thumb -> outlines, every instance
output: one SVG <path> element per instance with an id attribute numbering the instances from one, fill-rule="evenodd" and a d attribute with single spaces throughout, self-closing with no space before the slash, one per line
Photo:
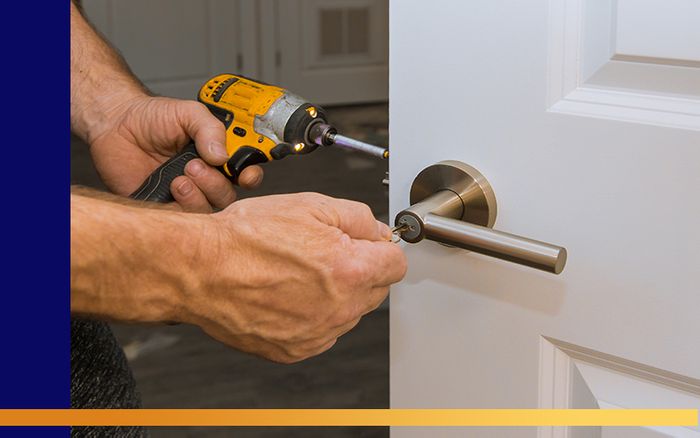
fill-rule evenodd
<path id="1" fill-rule="evenodd" d="M 210 165 L 215 166 L 223 164 L 229 159 L 225 144 L 225 137 L 226 137 L 224 125 L 201 103 L 193 101 L 183 101 L 178 112 L 179 122 L 190 138 L 194 140 L 198 154 Z"/>

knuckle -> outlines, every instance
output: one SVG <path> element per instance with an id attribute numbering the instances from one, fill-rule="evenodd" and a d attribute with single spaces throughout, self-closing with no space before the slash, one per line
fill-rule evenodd
<path id="1" fill-rule="evenodd" d="M 280 355 L 275 359 L 274 360 L 279 363 L 286 365 L 290 365 L 301 361 L 304 358 L 300 358 L 293 356 L 292 356 L 285 354 L 281 354 L 283 355 Z"/>
<path id="2" fill-rule="evenodd" d="M 273 352 L 275 353 L 264 354 L 263 357 L 274 362 L 286 365 L 292 364 L 298 361 L 293 358 L 293 357 L 284 352 Z"/>
<path id="3" fill-rule="evenodd" d="M 342 332 L 337 334 L 337 339 L 338 339 L 353 330 L 359 323 L 360 322 L 363 315 L 362 316 L 358 316 L 355 320 L 352 321 L 343 328 Z M 368 312 L 364 312 L 362 313 L 366 313 Z"/>
<path id="4" fill-rule="evenodd" d="M 358 317 L 358 312 L 355 305 L 347 304 L 337 309 L 332 316 L 331 321 L 334 326 L 339 326 L 344 325 L 354 320 Z"/>
<path id="5" fill-rule="evenodd" d="M 374 221 L 375 219 L 374 215 L 370 207 L 366 203 L 350 200 L 344 200 L 351 209 L 353 211 L 356 213 L 356 217 L 363 221 L 370 220 Z"/>
<path id="6" fill-rule="evenodd" d="M 337 338 L 335 338 L 323 345 L 318 349 L 316 351 L 314 355 L 317 355 L 322 353 L 332 348 L 337 342 Z"/>
<path id="7" fill-rule="evenodd" d="M 337 342 L 337 338 L 333 337 L 312 343 L 306 346 L 307 347 L 298 353 L 300 354 L 296 357 L 300 360 L 299 361 L 303 360 L 319 355 L 331 348 Z"/>
<path id="8" fill-rule="evenodd" d="M 303 348 L 296 346 L 292 348 L 289 347 L 284 349 L 284 352 L 281 356 L 281 362 L 285 364 L 291 364 L 299 362 L 304 360 L 311 356 L 311 354 Z"/>
<path id="9" fill-rule="evenodd" d="M 183 120 L 189 120 L 194 128 L 201 129 L 220 129 L 223 133 L 224 127 L 206 107 L 204 104 L 193 100 L 182 100 L 178 106 L 180 115 Z"/>
<path id="10" fill-rule="evenodd" d="M 198 102 L 191 100 L 178 100 L 172 103 L 174 103 L 173 107 L 180 117 L 184 119 L 198 113 L 200 110 L 200 106 L 204 106 Z"/>
<path id="11" fill-rule="evenodd" d="M 329 325 L 333 327 L 334 326 L 339 326 L 344 324 L 348 322 L 351 318 L 350 311 L 345 307 L 340 307 L 334 311 L 330 317 L 329 321 Z"/>
<path id="12" fill-rule="evenodd" d="M 321 206 L 326 204 L 328 201 L 328 197 L 319 193 L 311 192 L 305 192 L 298 195 L 302 198 L 301 200 L 311 205 L 317 205 Z"/>
<path id="13" fill-rule="evenodd" d="M 336 275 L 336 280 L 342 288 L 343 286 L 349 289 L 356 289 L 362 287 L 367 281 L 370 271 L 366 265 L 357 261 L 344 259 L 344 260 L 335 261 L 337 266 L 334 271 Z"/>
<path id="14" fill-rule="evenodd" d="M 196 113 L 206 111 L 206 107 L 201 103 L 193 100 L 184 100 L 182 105 L 185 110 Z"/>
<path id="15" fill-rule="evenodd" d="M 357 202 L 358 206 L 356 207 L 359 212 L 364 219 L 366 220 L 370 220 L 374 221 L 375 220 L 374 215 L 370 207 L 366 204 Z"/>
<path id="16" fill-rule="evenodd" d="M 389 286 L 378 289 L 376 295 L 373 300 L 369 305 L 365 313 L 371 312 L 377 309 L 387 297 L 389 293 Z"/>
<path id="17" fill-rule="evenodd" d="M 354 285 L 363 282 L 367 275 L 368 270 L 365 267 L 358 263 L 346 263 L 344 270 L 344 274 L 346 281 Z"/>

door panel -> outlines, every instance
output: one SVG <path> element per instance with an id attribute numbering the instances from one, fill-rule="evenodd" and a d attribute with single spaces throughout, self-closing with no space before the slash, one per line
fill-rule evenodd
<path id="1" fill-rule="evenodd" d="M 419 0 L 395 0 L 391 5 L 390 124 L 392 144 L 390 202 L 393 215 L 407 207 L 410 184 L 421 169 L 444 159 L 459 160 L 476 167 L 492 183 L 498 203 L 497 229 L 567 246 L 570 260 L 559 277 L 430 242 L 405 246 L 410 265 L 407 278 L 391 290 L 391 403 L 394 408 L 508 408 L 610 406 L 700 407 L 700 354 L 695 333 L 700 333 L 700 231 L 697 226 L 700 215 L 700 78 L 692 43 L 696 29 L 675 24 L 700 20 L 696 7 L 685 2 L 562 0 L 522 2 L 503 0 L 469 2 L 437 1 L 428 8 Z M 652 430 L 537 428 L 395 428 L 392 436 L 581 437 L 657 436 L 668 431 Z M 682 34 L 653 47 L 638 32 L 642 18 L 653 20 L 660 40 L 665 29 Z M 556 368 L 550 360 L 559 353 L 566 364 Z M 614 358 L 612 367 L 601 365 L 602 358 Z M 584 361 L 572 352 L 590 352 Z M 640 378 L 639 370 L 656 370 Z M 669 432 L 694 434 L 698 429 Z"/>
<path id="2" fill-rule="evenodd" d="M 644 365 L 551 338 L 542 337 L 540 347 L 540 383 L 538 408 L 660 408 L 677 408 L 698 407 L 700 403 L 700 380 Z M 580 433 L 587 432 L 593 437 L 657 437 L 668 436 L 694 438 L 700 437 L 700 428 L 636 427 L 571 428 L 570 432 L 563 428 L 551 428 L 541 428 L 539 437 L 556 438 L 571 436 L 578 438 Z"/>
<path id="3" fill-rule="evenodd" d="M 700 14 L 700 4 L 692 0 L 668 0 L 661 3 L 657 0 L 617 0 L 615 7 L 615 54 L 631 57 L 638 57 L 700 62 L 700 30 L 697 19 Z M 663 34 L 663 38 L 658 37 Z"/>
<path id="4" fill-rule="evenodd" d="M 619 120 L 634 121 L 648 124 L 700 130 L 700 27 L 691 25 L 700 17 L 700 5 L 692 0 L 675 0 L 670 2 L 613 0 L 563 0 L 551 2 L 549 10 L 548 61 L 548 97 L 549 111 Z"/>

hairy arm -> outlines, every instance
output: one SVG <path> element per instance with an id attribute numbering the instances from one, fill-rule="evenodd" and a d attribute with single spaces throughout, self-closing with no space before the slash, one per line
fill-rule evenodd
<path id="1" fill-rule="evenodd" d="M 106 201 L 132 207 L 174 211 L 182 212 L 183 210 L 177 203 L 162 203 L 139 201 L 126 197 L 94 189 L 89 187 L 77 185 L 73 185 L 71 188 L 71 195 L 76 195 L 89 198 Z"/>
<path id="2" fill-rule="evenodd" d="M 352 201 L 339 200 L 316 194 L 283 195 L 245 199 L 216 214 L 197 214 L 141 208 L 75 194 L 71 195 L 71 310 L 73 314 L 129 322 L 182 322 L 198 325 L 211 336 L 231 346 L 280 362 L 294 362 L 329 349 L 337 338 L 355 326 L 362 316 L 376 308 L 387 295 L 390 284 L 400 280 L 406 269 L 405 260 L 399 247 L 389 241 L 388 226 L 376 221 L 368 207 Z"/>
<path id="3" fill-rule="evenodd" d="M 109 124 L 111 116 L 119 111 L 121 105 L 132 99 L 149 94 L 145 88 L 132 73 L 124 60 L 96 31 L 84 18 L 76 5 L 71 1 L 71 129 L 84 140 L 89 143 L 101 133 Z"/>
<path id="4" fill-rule="evenodd" d="M 294 362 L 326 350 L 387 296 L 389 285 L 402 279 L 407 263 L 399 247 L 389 242 L 389 227 L 376 221 L 367 205 L 313 194 L 284 195 L 247 199 L 234 203 L 236 195 L 229 181 L 213 167 L 227 161 L 224 126 L 199 102 L 150 96 L 119 56 L 85 21 L 75 4 L 71 3 L 71 128 L 89 143 L 93 161 L 103 181 L 114 193 L 128 195 L 157 167 L 193 139 L 202 160 L 192 160 L 170 188 L 181 208 L 201 212 L 223 209 L 215 214 L 195 214 L 162 210 L 151 205 L 77 188 L 71 196 L 71 313 L 104 319 L 135 322 L 175 321 L 195 324 L 215 338 L 233 347 L 281 362 Z M 263 179 L 260 167 L 250 166 L 238 177 L 242 187 L 254 187 Z"/>
<path id="5" fill-rule="evenodd" d="M 89 144 L 94 164 L 103 182 L 112 192 L 125 195 L 137 188 L 150 173 L 193 139 L 201 159 L 192 160 L 185 168 L 185 175 L 177 177 L 170 186 L 175 200 L 187 211 L 208 212 L 226 207 L 237 198 L 234 186 L 215 167 L 224 163 L 228 158 L 225 142 L 225 130 L 223 124 L 200 102 L 152 96 L 130 71 L 125 61 L 87 22 L 76 5 L 71 3 L 71 129 Z M 262 168 L 252 165 L 239 176 L 238 183 L 245 188 L 256 187 L 262 181 Z"/>
<path id="6" fill-rule="evenodd" d="M 178 318 L 177 311 L 183 291 L 193 289 L 190 272 L 194 269 L 204 269 L 188 265 L 199 258 L 200 242 L 205 241 L 210 229 L 206 227 L 211 220 L 211 216 L 139 207 L 146 204 L 122 198 L 116 203 L 113 195 L 77 188 L 71 195 L 71 311 L 76 314 L 112 320 L 153 322 L 174 320 Z"/>

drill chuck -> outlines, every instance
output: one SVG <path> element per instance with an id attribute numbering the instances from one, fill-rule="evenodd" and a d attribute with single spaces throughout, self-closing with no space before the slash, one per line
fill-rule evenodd
<path id="1" fill-rule="evenodd" d="M 311 126 L 309 130 L 309 139 L 315 144 L 322 146 L 329 146 L 333 144 L 333 137 L 337 134 L 337 130 L 333 126 L 319 121 Z"/>

